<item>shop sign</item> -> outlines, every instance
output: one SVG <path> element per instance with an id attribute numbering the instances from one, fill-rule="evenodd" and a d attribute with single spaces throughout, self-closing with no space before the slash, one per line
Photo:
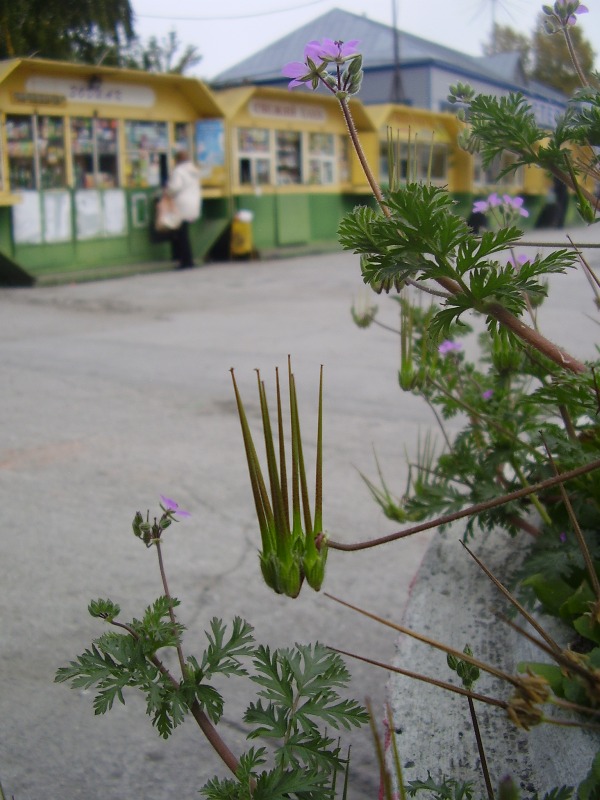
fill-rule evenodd
<path id="1" fill-rule="evenodd" d="M 12 96 L 14 102 L 18 102 L 36 105 L 63 105 L 66 101 L 66 97 L 61 94 L 52 94 L 37 92 L 14 92 Z"/>
<path id="2" fill-rule="evenodd" d="M 25 87 L 27 93 L 51 95 L 60 95 L 67 101 L 71 103 L 87 103 L 142 107 L 152 107 L 155 102 L 155 93 L 150 87 L 111 81 L 107 81 L 94 75 L 90 79 L 74 78 L 66 78 L 46 76 L 37 76 L 27 79 Z"/>
<path id="3" fill-rule="evenodd" d="M 248 108 L 253 115 L 258 116 L 290 120 L 295 120 L 317 122 L 324 122 L 326 119 L 326 112 L 323 107 L 311 104 L 257 98 L 250 101 Z"/>

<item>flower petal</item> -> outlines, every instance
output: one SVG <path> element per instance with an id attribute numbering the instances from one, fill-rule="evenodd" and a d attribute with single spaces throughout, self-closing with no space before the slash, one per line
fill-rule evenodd
<path id="1" fill-rule="evenodd" d="M 282 74 L 286 77 L 297 79 L 308 75 L 309 69 L 305 63 L 296 61 L 297 62 L 287 62 L 282 69 Z"/>
<path id="2" fill-rule="evenodd" d="M 347 42 L 343 42 L 341 47 L 340 54 L 343 57 L 353 55 L 357 52 L 357 47 L 361 40 L 351 40 Z"/>

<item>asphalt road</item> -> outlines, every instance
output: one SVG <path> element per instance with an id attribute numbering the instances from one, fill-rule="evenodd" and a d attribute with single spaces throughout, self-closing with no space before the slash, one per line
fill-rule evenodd
<path id="1" fill-rule="evenodd" d="M 364 292 L 355 255 L 337 254 L 277 261 L 210 265 L 190 271 L 141 275 L 107 282 L 0 291 L 1 436 L 0 457 L 2 536 L 0 614 L 0 779 L 6 796 L 22 800 L 157 800 L 193 798 L 209 777 L 227 772 L 190 720 L 165 743 L 151 727 L 142 699 L 132 695 L 104 718 L 92 715 L 92 693 L 52 683 L 55 671 L 85 649 L 105 628 L 85 611 L 90 598 L 109 597 L 121 605 L 124 619 L 136 616 L 162 591 L 155 559 L 130 532 L 134 511 L 157 510 L 160 493 L 175 498 L 193 517 L 169 530 L 164 553 L 172 593 L 182 601 L 180 619 L 188 628 L 185 651 L 200 652 L 211 617 L 243 616 L 255 626 L 257 639 L 273 647 L 320 641 L 390 662 L 397 646 L 390 631 L 340 607 L 306 587 L 295 601 L 276 596 L 262 583 L 257 562 L 258 534 L 229 372 L 233 366 L 255 431 L 258 420 L 255 367 L 272 389 L 275 365 L 283 369 L 291 353 L 298 388 L 307 463 L 313 460 L 319 366 L 325 367 L 324 520 L 328 533 L 337 540 L 356 541 L 397 530 L 374 505 L 359 471 L 376 480 L 375 452 L 391 490 L 401 494 L 407 477 L 406 454 L 415 455 L 418 439 L 434 422 L 420 399 L 401 393 L 397 383 L 398 339 L 380 327 L 360 331 L 350 319 L 352 302 L 377 302 L 381 322 L 397 327 L 397 303 Z M 330 553 L 325 589 L 371 611 L 399 619 L 428 540 L 424 536 L 360 553 Z M 561 280 L 557 301 L 544 312 L 548 331 L 582 358 L 593 356 L 597 329 L 586 280 L 578 273 Z M 375 797 L 379 786 L 372 742 L 366 729 L 352 735 L 352 800 Z M 227 701 L 221 732 L 235 752 L 246 746 L 241 714 L 252 694 L 247 684 L 233 678 L 222 686 Z M 369 696 L 380 714 L 388 674 L 354 662 L 351 691 L 359 700 Z"/>

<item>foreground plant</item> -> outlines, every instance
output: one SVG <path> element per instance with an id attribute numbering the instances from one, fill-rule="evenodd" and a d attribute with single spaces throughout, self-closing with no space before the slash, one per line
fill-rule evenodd
<path id="1" fill-rule="evenodd" d="M 252 626 L 237 616 L 229 627 L 214 617 L 206 634 L 208 645 L 199 657 L 183 655 L 183 627 L 174 613 L 181 603 L 169 591 L 161 550 L 164 532 L 180 517 L 190 516 L 173 499 L 161 497 L 161 515 L 151 520 L 138 512 L 133 519 L 133 533 L 157 554 L 164 593 L 146 608 L 141 619 L 122 622 L 118 605 L 107 598 L 92 601 L 88 609 L 91 616 L 104 620 L 112 629 L 93 641 L 92 646 L 56 673 L 56 682 L 69 682 L 73 688 L 97 688 L 93 704 L 95 715 L 108 712 L 117 700 L 124 704 L 127 690 L 138 689 L 146 699 L 146 710 L 159 734 L 166 739 L 190 714 L 234 778 L 226 779 L 214 778 L 201 791 L 212 800 L 221 800 L 295 797 L 331 800 L 337 773 L 348 769 L 338 740 L 328 732 L 360 725 L 367 721 L 366 710 L 355 701 L 343 698 L 338 691 L 346 687 L 351 676 L 338 655 L 319 644 L 276 650 L 255 643 Z M 236 758 L 216 728 L 224 712 L 224 698 L 211 682 L 218 676 L 247 678 L 258 687 L 258 701 L 250 703 L 244 716 L 250 740 L 264 737 L 274 745 L 270 754 L 265 747 L 253 748 Z M 176 654 L 181 676 L 177 678 L 167 665 L 169 652 Z"/>

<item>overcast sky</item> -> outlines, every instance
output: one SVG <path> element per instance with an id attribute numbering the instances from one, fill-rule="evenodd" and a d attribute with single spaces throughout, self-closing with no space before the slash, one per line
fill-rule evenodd
<path id="1" fill-rule="evenodd" d="M 131 0 L 136 17 L 136 31 L 143 40 L 155 34 L 160 40 L 174 27 L 183 45 L 194 44 L 203 56 L 202 62 L 189 74 L 208 79 L 286 34 L 337 7 L 391 25 L 394 0 L 254 0 L 162 0 Z M 499 24 L 507 24 L 522 32 L 531 32 L 543 0 L 395 0 L 398 23 L 400 29 L 473 55 L 481 55 L 481 44 L 489 40 L 493 16 Z M 600 51 L 600 0 L 586 0 L 590 13 L 579 18 L 585 35 L 591 42 L 598 58 Z M 335 38 L 335 31 L 315 31 L 316 38 L 324 37 Z M 290 53 L 290 61 L 301 57 L 302 53 Z"/>

